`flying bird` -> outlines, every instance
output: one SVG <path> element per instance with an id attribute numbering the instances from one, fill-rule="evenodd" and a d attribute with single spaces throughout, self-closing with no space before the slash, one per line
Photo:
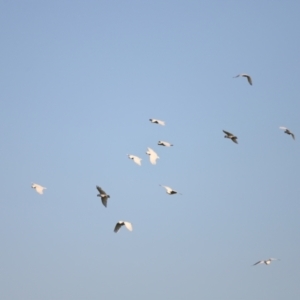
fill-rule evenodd
<path id="1" fill-rule="evenodd" d="M 35 189 L 37 193 L 42 194 L 43 194 L 43 190 L 47 188 L 45 187 L 44 187 L 38 184 L 34 183 L 32 183 L 31 187 Z"/>
<path id="2" fill-rule="evenodd" d="M 160 158 L 159 157 L 155 151 L 148 147 L 148 149 L 146 153 L 148 156 L 149 154 L 149 157 L 151 164 L 155 165 L 156 164 L 156 160 Z"/>
<path id="3" fill-rule="evenodd" d="M 282 127 L 278 127 L 283 130 L 284 130 L 285 133 L 292 136 L 292 137 L 295 141 L 295 136 L 288 128 L 284 127 L 280 126 Z"/>
<path id="4" fill-rule="evenodd" d="M 269 260 L 263 260 L 259 261 L 252 265 L 254 266 L 258 264 L 263 264 L 263 263 L 267 265 L 270 265 L 272 261 L 279 260 L 281 259 L 272 258 L 267 259 Z"/>
<path id="5" fill-rule="evenodd" d="M 132 225 L 130 222 L 120 221 L 115 225 L 114 232 L 117 233 L 122 226 L 125 225 L 126 228 L 130 231 L 132 231 L 133 230 Z"/>
<path id="6" fill-rule="evenodd" d="M 129 155 L 127 156 L 131 159 L 137 164 L 141 166 L 141 161 L 142 159 L 134 155 Z"/>
<path id="7" fill-rule="evenodd" d="M 106 207 L 107 207 L 107 199 L 110 198 L 110 195 L 106 194 L 106 193 L 101 187 L 97 186 L 96 187 L 99 192 L 99 195 L 98 193 L 97 197 L 101 197 L 102 204 Z"/>
<path id="8" fill-rule="evenodd" d="M 159 185 L 165 188 L 166 189 L 166 193 L 170 194 L 168 195 L 178 194 L 182 195 L 183 194 L 179 193 L 171 188 L 167 186 L 161 185 Z"/>
<path id="9" fill-rule="evenodd" d="M 225 134 L 224 138 L 228 138 L 232 140 L 234 143 L 238 144 L 237 140 L 238 138 L 234 135 L 227 131 L 223 130 L 223 131 L 226 135 Z"/>
<path id="10" fill-rule="evenodd" d="M 167 147 L 173 146 L 174 145 L 168 142 L 162 141 L 158 141 L 158 145 L 164 146 Z"/>
<path id="11" fill-rule="evenodd" d="M 149 118 L 150 122 L 164 126 L 165 124 L 165 122 L 157 119 L 150 119 Z"/>
<path id="12" fill-rule="evenodd" d="M 242 77 L 246 77 L 248 81 L 249 84 L 252 85 L 252 81 L 251 77 L 247 74 L 239 74 L 236 76 L 232 78 Z"/>

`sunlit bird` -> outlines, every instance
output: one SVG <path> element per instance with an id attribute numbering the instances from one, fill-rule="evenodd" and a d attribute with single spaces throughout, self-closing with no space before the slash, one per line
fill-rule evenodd
<path id="1" fill-rule="evenodd" d="M 141 161 L 142 159 L 134 155 L 129 155 L 127 156 L 131 159 L 137 164 L 141 166 Z"/>
<path id="2" fill-rule="evenodd" d="M 248 81 L 249 84 L 252 85 L 252 81 L 251 77 L 247 74 L 239 74 L 236 76 L 232 78 L 242 77 L 246 77 Z"/>
<path id="3" fill-rule="evenodd" d="M 279 260 L 281 259 L 272 258 L 267 259 L 269 260 L 263 260 L 259 261 L 252 265 L 254 266 L 259 264 L 263 264 L 263 263 L 267 265 L 270 265 L 272 261 Z"/>
<path id="4" fill-rule="evenodd" d="M 234 143 L 238 144 L 237 140 L 238 138 L 234 135 L 227 131 L 223 130 L 223 131 L 226 135 L 223 137 L 226 138 L 231 139 Z"/>
<path id="5" fill-rule="evenodd" d="M 47 188 L 45 187 L 44 187 L 38 184 L 34 183 L 32 183 L 31 187 L 35 189 L 37 193 L 42 194 L 43 194 L 43 190 Z"/>
<path id="6" fill-rule="evenodd" d="M 132 225 L 130 222 L 123 221 L 119 221 L 115 226 L 114 231 L 116 234 L 122 226 L 125 225 L 126 228 L 130 231 L 132 231 L 133 230 Z"/>
<path id="7" fill-rule="evenodd" d="M 284 130 L 285 133 L 292 136 L 292 137 L 295 141 L 295 136 L 288 128 L 284 127 L 280 126 L 282 127 L 278 127 L 283 130 Z"/>
<path id="8" fill-rule="evenodd" d="M 182 194 L 178 192 L 167 186 L 161 185 L 159 185 L 165 188 L 166 189 L 166 193 L 170 195 L 177 194 L 183 195 Z"/>
<path id="9" fill-rule="evenodd" d="M 165 122 L 157 119 L 150 119 L 149 118 L 150 122 L 164 126 L 165 124 Z"/>
<path id="10" fill-rule="evenodd" d="M 99 192 L 100 193 L 96 196 L 101 197 L 102 204 L 106 207 L 107 207 L 107 199 L 110 198 L 110 195 L 106 194 L 106 193 L 101 187 L 97 186 L 96 187 Z"/>
<path id="11" fill-rule="evenodd" d="M 164 146 L 167 147 L 173 146 L 174 145 L 168 142 L 162 141 L 158 141 L 158 145 Z"/>
<path id="12" fill-rule="evenodd" d="M 148 156 L 149 154 L 149 157 L 151 164 L 155 165 L 156 164 L 156 160 L 160 158 L 159 157 L 156 152 L 152 149 L 148 147 L 148 149 L 146 153 Z"/>

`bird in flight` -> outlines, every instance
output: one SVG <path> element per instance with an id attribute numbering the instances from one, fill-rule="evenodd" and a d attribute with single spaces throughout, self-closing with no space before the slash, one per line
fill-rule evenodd
<path id="1" fill-rule="evenodd" d="M 142 159 L 134 155 L 129 155 L 127 156 L 131 159 L 137 164 L 141 166 L 141 161 Z"/>
<path id="2" fill-rule="evenodd" d="M 223 130 L 223 131 L 226 135 L 225 134 L 224 138 L 228 138 L 232 140 L 234 143 L 238 144 L 237 140 L 238 138 L 234 135 L 227 131 Z"/>
<path id="3" fill-rule="evenodd" d="M 156 164 L 156 160 L 160 158 L 159 157 L 155 151 L 148 147 L 148 149 L 146 153 L 148 156 L 149 154 L 149 157 L 151 164 L 155 165 Z"/>
<path id="4" fill-rule="evenodd" d="M 279 260 L 281 259 L 272 258 L 267 259 L 269 260 L 263 260 L 259 261 L 252 265 L 254 266 L 259 264 L 263 264 L 263 263 L 267 265 L 270 265 L 272 261 Z"/>
<path id="5" fill-rule="evenodd" d="M 232 78 L 242 77 L 246 77 L 248 81 L 249 84 L 252 85 L 252 81 L 251 77 L 247 74 L 239 74 L 236 76 Z"/>
<path id="6" fill-rule="evenodd" d="M 34 183 L 32 183 L 31 187 L 35 189 L 37 193 L 42 194 L 43 194 L 43 190 L 47 188 L 45 187 L 44 187 L 38 184 Z"/>
<path id="7" fill-rule="evenodd" d="M 132 231 L 133 230 L 132 225 L 130 222 L 120 221 L 115 225 L 114 232 L 117 233 L 122 226 L 125 225 L 126 228 L 130 231 Z"/>
<path id="8" fill-rule="evenodd" d="M 158 145 L 164 146 L 167 147 L 173 146 L 174 145 L 168 142 L 162 141 L 158 141 Z"/>
<path id="9" fill-rule="evenodd" d="M 170 194 L 168 195 L 178 194 L 182 195 L 183 194 L 179 193 L 171 188 L 167 186 L 161 185 L 159 185 L 165 188 L 166 189 L 166 193 Z"/>
<path id="10" fill-rule="evenodd" d="M 295 136 L 288 128 L 284 127 L 280 126 L 282 127 L 278 127 L 283 130 L 284 130 L 285 133 L 292 136 L 292 137 L 295 141 Z"/>
<path id="11" fill-rule="evenodd" d="M 110 195 L 106 194 L 106 193 L 101 187 L 97 186 L 96 187 L 99 192 L 99 195 L 98 193 L 97 197 L 101 197 L 102 204 L 106 207 L 107 207 L 107 199 L 110 198 Z"/>
<path id="12" fill-rule="evenodd" d="M 149 118 L 150 122 L 164 126 L 165 124 L 165 122 L 157 119 L 150 119 Z"/>

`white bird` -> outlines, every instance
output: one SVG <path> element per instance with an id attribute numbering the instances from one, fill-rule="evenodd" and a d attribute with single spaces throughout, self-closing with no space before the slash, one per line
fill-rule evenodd
<path id="1" fill-rule="evenodd" d="M 183 194 L 179 193 L 171 188 L 167 186 L 161 185 L 159 185 L 165 188 L 166 189 L 166 193 L 170 194 L 168 195 L 178 194 L 182 195 Z"/>
<path id="2" fill-rule="evenodd" d="M 37 193 L 42 194 L 43 194 L 43 190 L 47 188 L 45 187 L 44 187 L 38 184 L 34 183 L 33 182 L 31 187 L 35 189 Z"/>
<path id="3" fill-rule="evenodd" d="M 107 199 L 110 198 L 110 195 L 106 194 L 106 193 L 101 187 L 97 186 L 96 187 L 99 192 L 99 195 L 98 193 L 97 197 L 101 197 L 102 204 L 106 207 L 107 207 Z"/>
<path id="4" fill-rule="evenodd" d="M 142 159 L 134 155 L 129 155 L 127 156 L 131 159 L 137 164 L 141 166 L 141 161 Z"/>
<path id="5" fill-rule="evenodd" d="M 272 258 L 267 259 L 269 260 L 263 260 L 259 261 L 252 265 L 254 266 L 258 264 L 263 264 L 263 263 L 267 265 L 270 265 L 272 261 L 279 260 L 281 259 Z"/>
<path id="6" fill-rule="evenodd" d="M 150 156 L 149 157 L 151 164 L 155 165 L 156 164 L 156 160 L 160 158 L 159 157 L 155 151 L 148 147 L 148 151 L 145 153 Z"/>
<path id="7" fill-rule="evenodd" d="M 133 230 L 132 225 L 130 222 L 123 221 L 119 221 L 115 226 L 114 231 L 116 234 L 122 226 L 125 225 L 126 228 L 130 231 L 132 231 Z"/>
<path id="8" fill-rule="evenodd" d="M 284 130 L 285 133 L 292 136 L 292 137 L 295 141 L 295 136 L 288 128 L 284 127 L 280 126 L 282 127 L 278 127 L 283 130 Z"/>
<path id="9" fill-rule="evenodd" d="M 168 142 L 162 141 L 158 141 L 158 145 L 164 146 L 167 147 L 173 146 L 174 145 Z"/>
<path id="10" fill-rule="evenodd" d="M 150 122 L 164 126 L 165 124 L 165 122 L 157 119 L 150 119 L 149 118 Z"/>
<path id="11" fill-rule="evenodd" d="M 225 134 L 224 138 L 228 138 L 232 140 L 234 143 L 238 144 L 237 140 L 238 138 L 234 135 L 227 131 L 223 130 L 223 131 L 226 135 Z"/>
<path id="12" fill-rule="evenodd" d="M 248 81 L 249 84 L 252 85 L 252 81 L 251 77 L 247 74 L 239 74 L 236 76 L 232 78 L 242 77 L 246 77 Z"/>

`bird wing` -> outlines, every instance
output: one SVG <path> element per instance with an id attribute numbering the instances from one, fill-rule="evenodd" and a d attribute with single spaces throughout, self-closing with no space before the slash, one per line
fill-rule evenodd
<path id="1" fill-rule="evenodd" d="M 151 154 L 150 157 L 150 161 L 154 166 L 156 164 L 156 160 L 160 157 L 157 156 L 157 154 Z"/>
<path id="2" fill-rule="evenodd" d="M 160 120 L 157 120 L 157 123 L 163 126 L 165 125 L 165 122 Z"/>
<path id="3" fill-rule="evenodd" d="M 292 132 L 291 134 L 292 136 L 295 141 L 295 136 Z"/>
<path id="4" fill-rule="evenodd" d="M 233 137 L 232 140 L 234 143 L 238 144 L 237 139 L 237 137 Z"/>
<path id="5" fill-rule="evenodd" d="M 36 191 L 40 194 L 43 194 L 43 189 L 45 189 L 41 186 L 37 186 L 35 187 Z"/>
<path id="6" fill-rule="evenodd" d="M 234 135 L 227 131 L 223 130 L 224 133 L 228 136 L 234 136 Z"/>
<path id="7" fill-rule="evenodd" d="M 172 192 L 173 190 L 173 189 L 167 186 L 163 186 L 166 190 L 168 192 Z"/>
<path id="8" fill-rule="evenodd" d="M 235 76 L 232 78 L 236 78 L 242 76 L 239 74 Z"/>
<path id="9" fill-rule="evenodd" d="M 264 263 L 264 261 L 259 261 L 256 263 L 252 265 L 254 266 L 258 264 Z"/>
<path id="10" fill-rule="evenodd" d="M 138 156 L 133 156 L 133 159 L 135 163 L 141 166 L 141 158 L 137 157 Z"/>
<path id="11" fill-rule="evenodd" d="M 250 85 L 252 85 L 252 80 L 250 76 L 248 75 L 244 75 L 247 79 Z"/>
<path id="12" fill-rule="evenodd" d="M 285 127 L 282 126 L 278 127 L 282 130 L 289 130 Z"/>
<path id="13" fill-rule="evenodd" d="M 107 201 L 108 197 L 106 196 L 102 197 L 101 198 L 102 203 L 106 208 L 107 206 Z"/>
<path id="14" fill-rule="evenodd" d="M 132 225 L 130 222 L 124 222 L 125 227 L 130 231 L 132 231 L 133 230 Z"/>
<path id="15" fill-rule="evenodd" d="M 124 225 L 124 222 L 120 222 L 122 223 L 118 222 L 115 226 L 114 231 L 116 234 L 118 232 L 120 228 Z"/>
<path id="16" fill-rule="evenodd" d="M 101 187 L 97 186 L 96 187 L 100 194 L 107 194 L 105 192 Z"/>

